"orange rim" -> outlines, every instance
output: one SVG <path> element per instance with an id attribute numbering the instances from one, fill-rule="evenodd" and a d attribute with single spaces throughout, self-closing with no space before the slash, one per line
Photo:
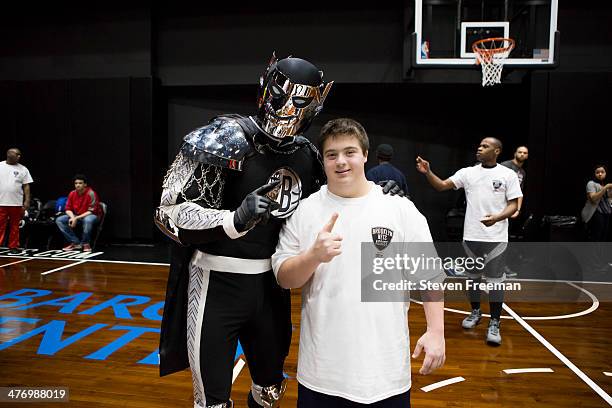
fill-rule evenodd
<path id="1" fill-rule="evenodd" d="M 472 49 L 474 53 L 478 54 L 484 61 L 490 62 L 494 55 L 509 52 L 514 48 L 515 43 L 513 39 L 510 38 L 496 37 L 494 38 L 488 38 L 475 41 L 472 45 Z M 489 43 L 494 46 L 498 43 L 507 44 L 507 45 L 500 47 L 493 47 L 483 48 L 479 46 Z M 477 63 L 481 63 L 480 62 L 477 58 Z"/>

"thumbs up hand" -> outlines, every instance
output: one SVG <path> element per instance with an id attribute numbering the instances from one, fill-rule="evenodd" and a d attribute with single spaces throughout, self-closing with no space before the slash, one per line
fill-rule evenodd
<path id="1" fill-rule="evenodd" d="M 326 223 L 318 234 L 314 243 L 310 250 L 312 254 L 318 262 L 323 263 L 330 262 L 335 257 L 341 254 L 341 245 L 342 237 L 339 235 L 332 232 L 334 226 L 338 217 L 338 213 L 334 213 L 328 222 Z"/>

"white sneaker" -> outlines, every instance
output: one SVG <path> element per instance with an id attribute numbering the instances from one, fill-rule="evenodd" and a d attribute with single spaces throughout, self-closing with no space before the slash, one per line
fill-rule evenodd
<path id="1" fill-rule="evenodd" d="M 498 319 L 491 318 L 488 328 L 486 340 L 488 344 L 497 346 L 501 345 L 502 340 L 500 332 L 500 320 Z"/>
<path id="2" fill-rule="evenodd" d="M 480 321 L 482 317 L 482 313 L 481 313 L 480 309 L 474 309 L 469 316 L 465 318 L 462 322 L 462 327 L 465 329 L 471 329 L 475 327 Z"/>

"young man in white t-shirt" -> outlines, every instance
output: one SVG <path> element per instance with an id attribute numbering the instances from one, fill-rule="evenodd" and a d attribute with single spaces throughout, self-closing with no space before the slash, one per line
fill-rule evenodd
<path id="1" fill-rule="evenodd" d="M 0 246 L 4 244 L 7 220 L 9 224 L 9 240 L 8 245 L 10 249 L 15 249 L 19 247 L 19 224 L 30 205 L 30 185 L 33 181 L 31 176 L 27 168 L 19 163 L 21 156 L 21 151 L 16 148 L 12 148 L 7 151 L 7 160 L 0 162 Z"/>
<path id="2" fill-rule="evenodd" d="M 361 243 L 372 244 L 374 231 L 385 230 L 385 238 L 394 242 L 432 242 L 426 220 L 418 211 L 410 200 L 396 196 L 383 195 L 382 188 L 366 179 L 364 170 L 369 144 L 365 130 L 355 120 L 342 118 L 330 121 L 322 128 L 319 145 L 322 151 L 328 184 L 302 202 L 281 231 L 277 250 L 272 259 L 272 266 L 280 285 L 285 288 L 302 288 L 301 331 L 297 375 L 299 408 L 352 407 L 367 403 L 369 407 L 409 407 L 411 380 L 410 349 L 407 320 L 408 302 L 361 302 Z M 414 359 L 424 350 L 425 358 L 420 372 L 425 375 L 442 366 L 445 360 L 443 301 L 424 302 L 427 330 L 418 341 L 413 354 Z M 428 278 L 434 281 L 444 280 L 443 271 L 429 271 Z"/>
<path id="3" fill-rule="evenodd" d="M 472 270 L 468 275 L 472 284 L 468 285 L 468 292 L 472 308 L 471 314 L 463 320 L 462 327 L 466 329 L 474 328 L 481 320 L 479 282 L 484 273 L 487 282 L 500 283 L 505 280 L 503 256 L 508 243 L 508 218 L 517 211 L 517 203 L 522 194 L 518 177 L 513 170 L 497 164 L 497 159 L 502 149 L 502 144 L 498 139 L 490 137 L 481 140 L 476 156 L 479 163 L 474 166 L 461 169 L 448 179 L 442 180 L 431 171 L 429 162 L 420 157 L 416 159 L 417 170 L 426 176 L 427 180 L 437 191 L 464 188 L 467 201 L 467 206 L 464 224 L 463 244 L 467 254 L 473 258 L 480 257 L 484 258 L 484 271 Z M 503 289 L 489 291 L 491 317 L 486 338 L 488 345 L 501 345 L 500 320 L 504 293 Z"/>

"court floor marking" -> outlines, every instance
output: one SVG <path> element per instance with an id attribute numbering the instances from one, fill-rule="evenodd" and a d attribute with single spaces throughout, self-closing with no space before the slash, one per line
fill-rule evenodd
<path id="1" fill-rule="evenodd" d="M 550 368 L 521 368 L 519 369 L 509 369 L 501 370 L 506 374 L 511 374 L 530 373 L 553 373 L 554 371 Z"/>
<path id="2" fill-rule="evenodd" d="M 87 259 L 83 261 L 86 262 L 100 263 L 123 264 L 141 265 L 160 266 L 168 266 L 169 268 L 170 264 L 168 263 L 163 263 L 145 262 L 131 261 L 127 261 L 105 260 Z M 57 260 L 57 259 L 61 260 L 61 258 L 51 258 Z"/>
<path id="3" fill-rule="evenodd" d="M 574 284 L 576 283 L 601 284 L 612 284 L 612 282 L 569 281 L 564 280 L 554 281 L 539 279 L 514 279 L 518 281 L 557 283 L 566 283 L 580 290 L 589 296 L 592 300 L 592 304 L 589 308 L 579 312 L 565 315 L 547 316 L 526 316 L 522 318 L 525 320 L 555 320 L 579 317 L 594 312 L 599 306 L 599 300 L 591 293 L 585 289 Z M 80 264 L 87 262 L 144 265 L 163 266 L 170 266 L 170 264 L 164 263 L 139 262 L 131 261 L 121 261 L 90 259 L 86 259 L 75 263 L 58 268 L 42 273 L 42 275 L 48 274 Z M 49 260 L 73 260 L 69 258 L 35 257 L 27 257 L 23 262 L 34 259 Z M 471 312 L 445 307 L 446 311 L 462 314 L 469 315 Z M 502 319 L 512 319 L 512 316 L 501 316 Z M 412 301 L 422 305 L 422 302 L 413 300 Z M 484 317 L 490 317 L 490 314 L 483 314 Z M 9 256 L 0 255 L 0 257 L 11 257 Z"/>
<path id="4" fill-rule="evenodd" d="M 245 361 L 241 358 L 240 357 L 238 361 L 236 364 L 233 369 L 233 373 L 232 384 L 233 384 L 239 375 L 241 371 L 245 365 Z"/>
<path id="5" fill-rule="evenodd" d="M 579 312 L 571 314 L 554 316 L 541 316 L 527 317 L 523 317 L 523 319 L 528 320 L 550 320 L 565 319 L 583 316 L 591 313 L 598 309 L 600 303 L 597 297 L 589 291 L 571 282 L 564 282 L 569 285 L 581 291 L 591 298 L 592 303 L 589 308 Z"/>
<path id="6" fill-rule="evenodd" d="M 587 290 L 570 282 L 564 282 L 588 295 L 591 299 L 592 303 L 590 307 L 582 311 L 571 314 L 548 316 L 523 316 L 523 320 L 537 320 L 537 321 L 566 319 L 578 317 L 592 313 L 599 307 L 599 301 L 597 297 Z M 468 315 L 472 312 L 468 311 L 445 307 L 444 310 L 450 312 L 467 315 Z M 501 316 L 502 319 L 512 320 L 512 316 Z M 412 302 L 422 305 L 423 302 L 411 299 Z M 490 314 L 483 313 L 482 316 L 486 317 L 490 317 Z"/>
<path id="7" fill-rule="evenodd" d="M 545 282 L 566 283 L 574 283 L 593 284 L 612 285 L 612 282 L 590 281 L 582 281 L 560 280 L 555 280 L 535 279 L 508 279 L 508 281 L 515 281 L 536 282 Z"/>
<path id="8" fill-rule="evenodd" d="M 41 273 L 41 275 L 45 275 L 49 274 L 62 270 L 81 264 L 87 262 L 86 260 L 84 260 L 70 264 L 57 268 Z"/>
<path id="9" fill-rule="evenodd" d="M 1 265 L 0 264 L 0 268 L 1 268 L 17 264 L 29 261 L 35 258 L 27 258 L 29 259 L 25 259 L 9 263 Z"/>
<path id="10" fill-rule="evenodd" d="M 429 392 L 439 388 L 453 384 L 464 381 L 466 380 L 462 377 L 456 377 L 434 383 L 427 386 L 421 388 L 421 390 L 425 392 Z"/>
<path id="11" fill-rule="evenodd" d="M 169 263 L 141 262 L 135 261 L 121 261 L 113 260 L 91 259 L 84 259 L 83 261 L 89 262 L 100 263 L 130 264 L 139 265 L 164 266 L 170 266 Z M 39 259 L 40 260 L 44 260 L 61 261 L 80 260 L 79 258 L 59 257 L 34 257 L 16 256 L 12 256 L 0 255 L 0 258 L 25 258 L 33 260 Z"/>
<path id="12" fill-rule="evenodd" d="M 502 306 L 505 311 L 509 314 L 526 330 L 531 334 L 554 355 L 560 360 L 582 380 L 610 405 L 612 406 L 612 397 L 608 394 L 575 365 L 549 342 L 538 332 L 532 327 L 512 309 L 504 303 Z"/>
<path id="13" fill-rule="evenodd" d="M 507 305 L 503 303 L 503 307 L 511 316 L 503 316 L 501 318 L 514 319 L 529 332 L 549 350 L 610 405 L 612 406 L 612 397 L 608 394 L 596 384 L 568 359 L 524 320 L 543 320 L 560 319 L 581 316 L 589 313 L 597 309 L 599 302 L 596 297 L 586 290 L 574 284 L 576 283 L 599 284 L 612 284 L 612 282 L 569 281 L 561 280 L 555 281 L 540 279 L 514 279 L 520 281 L 549 282 L 567 283 L 585 293 L 594 301 L 590 309 L 570 315 L 538 317 L 521 317 L 517 314 Z M 86 262 L 128 264 L 163 266 L 170 266 L 166 263 L 139 262 L 127 261 L 119 261 L 92 259 L 86 259 L 48 271 L 41 273 L 44 275 L 52 273 L 78 265 Z M 450 379 L 438 382 L 422 388 L 423 392 L 428 392 L 438 388 L 460 382 L 465 381 L 464 377 L 456 377 Z M 1 267 L 37 259 L 46 260 L 73 260 L 68 258 L 34 257 L 15 256 L 12 258 L 25 258 L 25 259 L 0 266 Z M 233 383 L 239 375 L 245 364 L 240 358 L 234 369 Z M 445 308 L 445 310 L 467 315 L 469 312 L 449 308 Z M 612 372 L 602 372 L 607 376 L 612 376 Z M 0 255 L 0 258 L 5 257 L 10 258 L 11 256 Z M 540 369 L 519 369 L 522 370 L 542 370 Z M 422 304 L 422 302 L 414 301 L 417 303 Z"/>

